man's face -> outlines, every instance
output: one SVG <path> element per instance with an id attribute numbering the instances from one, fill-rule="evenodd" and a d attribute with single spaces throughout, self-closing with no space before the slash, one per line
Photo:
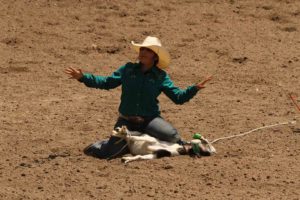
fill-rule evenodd
<path id="1" fill-rule="evenodd" d="M 147 66 L 152 66 L 154 64 L 155 54 L 152 50 L 144 47 L 141 47 L 140 49 L 138 58 L 141 63 Z"/>

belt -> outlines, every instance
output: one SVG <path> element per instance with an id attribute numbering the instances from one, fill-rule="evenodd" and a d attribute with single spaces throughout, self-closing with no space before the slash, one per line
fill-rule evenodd
<path id="1" fill-rule="evenodd" d="M 139 124 L 141 124 L 145 122 L 145 119 L 143 117 L 139 116 L 124 116 L 124 115 L 120 113 L 119 116 L 119 117 L 124 119 L 132 123 Z"/>

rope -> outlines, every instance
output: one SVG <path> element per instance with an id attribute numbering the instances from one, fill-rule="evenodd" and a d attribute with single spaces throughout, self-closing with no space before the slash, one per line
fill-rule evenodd
<path id="1" fill-rule="evenodd" d="M 234 135 L 218 138 L 214 140 L 211 142 L 210 143 L 212 144 L 222 140 L 234 138 L 239 137 L 241 137 L 256 131 L 269 128 L 282 125 L 292 124 L 296 124 L 296 121 L 294 120 L 292 121 L 291 121 L 279 123 L 274 124 L 260 127 L 256 128 L 246 132 Z"/>
<path id="2" fill-rule="evenodd" d="M 120 154 L 128 145 L 128 143 L 126 143 L 119 151 L 112 155 L 107 158 L 107 160 L 110 160 L 114 158 Z M 119 142 L 119 141 L 118 140 L 118 142 Z"/>
<path id="3" fill-rule="evenodd" d="M 294 104 L 298 109 L 300 112 L 300 106 L 297 104 L 296 97 L 295 97 L 291 94 L 289 94 L 289 96 Z"/>

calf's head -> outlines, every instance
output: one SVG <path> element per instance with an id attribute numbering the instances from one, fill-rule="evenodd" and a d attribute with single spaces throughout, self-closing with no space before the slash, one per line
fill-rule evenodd
<path id="1" fill-rule="evenodd" d="M 123 127 L 118 127 L 114 130 L 112 131 L 112 135 L 120 138 L 126 138 L 130 133 L 127 128 L 126 126 L 121 126 Z"/>
<path id="2" fill-rule="evenodd" d="M 195 139 L 183 145 L 184 148 L 178 153 L 183 154 L 189 154 L 189 155 L 194 157 L 195 156 L 199 157 L 200 156 L 209 156 L 215 153 L 216 153 L 216 151 L 214 147 L 208 141 L 204 139 L 203 140 L 197 139 Z"/>

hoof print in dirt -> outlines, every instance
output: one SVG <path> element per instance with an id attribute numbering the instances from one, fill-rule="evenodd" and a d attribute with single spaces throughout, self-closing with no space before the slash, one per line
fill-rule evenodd
<path id="1" fill-rule="evenodd" d="M 282 20 L 282 19 L 279 15 L 275 14 L 274 14 L 270 16 L 270 20 L 276 22 L 278 22 Z"/>
<path id="2" fill-rule="evenodd" d="M 152 35 L 155 33 L 152 31 L 142 31 L 141 34 L 145 36 Z"/>
<path id="3" fill-rule="evenodd" d="M 14 46 L 18 44 L 23 43 L 21 42 L 23 41 L 18 38 L 14 37 L 12 38 L 6 38 L 1 41 L 3 43 L 10 46 Z"/>
<path id="4" fill-rule="evenodd" d="M 297 17 L 295 16 L 300 16 L 300 11 L 298 10 L 299 11 L 292 12 L 291 15 Z"/>
<path id="5" fill-rule="evenodd" d="M 241 64 L 245 63 L 248 59 L 247 57 L 235 57 L 237 58 L 233 58 L 232 60 L 234 63 L 238 63 Z"/>
<path id="6" fill-rule="evenodd" d="M 124 11 L 123 11 L 119 13 L 119 17 L 124 17 L 128 16 L 128 13 Z"/>
<path id="7" fill-rule="evenodd" d="M 293 133 L 295 133 L 300 134 L 300 128 L 294 128 L 292 129 Z"/>
<path id="8" fill-rule="evenodd" d="M 113 54 L 117 53 L 121 50 L 120 49 L 119 47 L 107 47 L 106 49 L 106 53 Z"/>
<path id="9" fill-rule="evenodd" d="M 98 53 L 103 53 L 114 54 L 118 53 L 121 49 L 118 47 L 111 46 L 109 47 L 101 47 L 103 48 L 97 47 L 96 49 Z"/>
<path id="10" fill-rule="evenodd" d="M 272 10 L 274 8 L 271 6 L 265 5 L 267 6 L 262 6 L 262 9 L 267 10 Z"/>
<path id="11" fill-rule="evenodd" d="M 52 160 L 58 157 L 68 157 L 71 155 L 68 153 L 61 152 L 63 153 L 55 153 L 51 154 L 48 156 L 48 160 Z"/>
<path id="12" fill-rule="evenodd" d="M 110 46 L 99 47 L 98 45 L 94 44 L 92 44 L 91 47 L 87 47 L 83 49 L 79 50 L 79 53 L 83 54 L 86 55 L 84 54 L 89 54 L 93 52 L 93 51 L 97 51 L 98 53 L 102 54 L 102 53 L 115 54 L 121 51 L 121 48 L 120 47 Z"/>
<path id="13" fill-rule="evenodd" d="M 25 72 L 29 72 L 29 71 L 28 67 L 11 67 L 1 68 L 0 66 L 0 73 L 6 74 L 12 72 L 12 73 Z"/>
<path id="14" fill-rule="evenodd" d="M 24 167 L 32 168 L 31 167 L 33 166 L 30 164 L 24 163 L 20 163 L 19 166 Z"/>
<path id="15" fill-rule="evenodd" d="M 282 31 L 289 32 L 293 32 L 297 31 L 297 28 L 295 27 L 286 27 L 282 29 Z"/>
<path id="16" fill-rule="evenodd" d="M 163 169 L 170 170 L 168 169 L 173 169 L 175 167 L 169 164 L 166 165 L 165 166 L 164 164 Z"/>

